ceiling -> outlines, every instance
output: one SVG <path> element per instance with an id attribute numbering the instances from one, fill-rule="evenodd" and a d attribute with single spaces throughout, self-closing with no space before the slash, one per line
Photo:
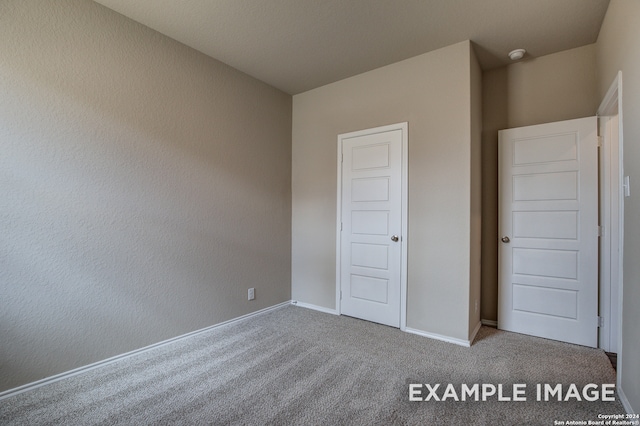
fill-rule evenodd
<path id="1" fill-rule="evenodd" d="M 609 0 L 181 0 L 94 0 L 101 4 L 290 94 L 299 93 L 383 66 L 465 40 L 473 41 L 482 68 L 486 70 L 509 63 L 507 53 L 516 48 L 526 48 L 528 59 L 596 42 Z"/>

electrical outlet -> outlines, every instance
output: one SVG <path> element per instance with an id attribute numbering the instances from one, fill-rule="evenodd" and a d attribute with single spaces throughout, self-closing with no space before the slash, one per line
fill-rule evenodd
<path id="1" fill-rule="evenodd" d="M 248 300 L 254 300 L 255 298 L 255 288 L 249 288 L 248 291 Z"/>

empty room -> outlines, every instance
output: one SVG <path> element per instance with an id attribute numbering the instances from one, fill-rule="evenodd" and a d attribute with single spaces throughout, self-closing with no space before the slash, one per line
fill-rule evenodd
<path id="1" fill-rule="evenodd" d="M 640 155 L 640 0 L 185 0 L 0 0 L 0 424 L 171 424 L 353 424 L 640 425 L 640 204 L 637 192 Z"/>

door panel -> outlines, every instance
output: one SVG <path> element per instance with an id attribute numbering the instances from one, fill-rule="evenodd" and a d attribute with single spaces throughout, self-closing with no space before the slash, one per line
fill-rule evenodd
<path id="1" fill-rule="evenodd" d="M 577 172 L 556 172 L 554 173 L 547 173 L 513 176 L 513 201 L 537 201 L 560 200 L 577 200 Z"/>
<path id="2" fill-rule="evenodd" d="M 499 312 L 498 325 L 501 329 L 595 347 L 597 343 L 598 265 L 598 180 L 597 157 L 597 119 L 592 117 L 582 119 L 504 130 L 499 133 L 499 236 L 502 240 L 499 247 Z"/>
<path id="3" fill-rule="evenodd" d="M 532 238 L 573 240 L 577 239 L 578 223 L 578 214 L 574 211 L 523 211 L 519 212 L 513 212 L 513 236 L 517 238 Z"/>
<path id="4" fill-rule="evenodd" d="M 346 134 L 341 140 L 342 147 L 341 180 L 341 214 L 340 253 L 341 313 L 360 318 L 396 327 L 400 327 L 401 279 L 402 246 L 400 242 L 402 226 L 401 196 L 402 186 L 402 129 L 396 129 L 350 137 Z M 398 235 L 398 241 L 391 240 L 394 235 Z"/>
<path id="5" fill-rule="evenodd" d="M 526 285 L 514 284 L 513 289 L 513 309 L 516 311 L 542 314 L 573 319 L 577 316 L 576 306 L 577 302 L 576 298 L 577 294 L 575 291 L 552 288 L 538 287 Z"/>
<path id="6" fill-rule="evenodd" d="M 389 266 L 389 249 L 387 245 L 364 244 L 358 243 L 352 243 L 351 248 L 352 248 L 351 261 L 352 266 L 356 266 L 379 269 L 383 270 L 387 270 Z"/>
<path id="7" fill-rule="evenodd" d="M 389 201 L 389 178 L 384 177 L 382 178 L 370 178 L 352 179 L 352 201 L 357 202 Z"/>

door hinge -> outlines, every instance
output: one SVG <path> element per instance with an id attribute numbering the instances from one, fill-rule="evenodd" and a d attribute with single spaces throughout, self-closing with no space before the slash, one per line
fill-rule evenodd
<path id="1" fill-rule="evenodd" d="M 341 221 L 340 227 L 340 231 L 344 230 L 343 229 L 343 224 Z"/>
<path id="2" fill-rule="evenodd" d="M 604 140 L 603 136 L 597 136 L 597 145 L 598 147 L 602 147 L 603 145 Z"/>
<path id="3" fill-rule="evenodd" d="M 604 235 L 604 227 L 602 226 L 598 226 L 598 231 L 597 229 L 598 234 L 596 234 L 600 237 Z"/>
<path id="4" fill-rule="evenodd" d="M 598 321 L 598 328 L 604 328 L 604 317 L 599 316 L 597 317 Z"/>
<path id="5" fill-rule="evenodd" d="M 630 197 L 630 177 L 628 176 L 624 176 L 623 183 L 624 198 L 625 197 Z"/>

